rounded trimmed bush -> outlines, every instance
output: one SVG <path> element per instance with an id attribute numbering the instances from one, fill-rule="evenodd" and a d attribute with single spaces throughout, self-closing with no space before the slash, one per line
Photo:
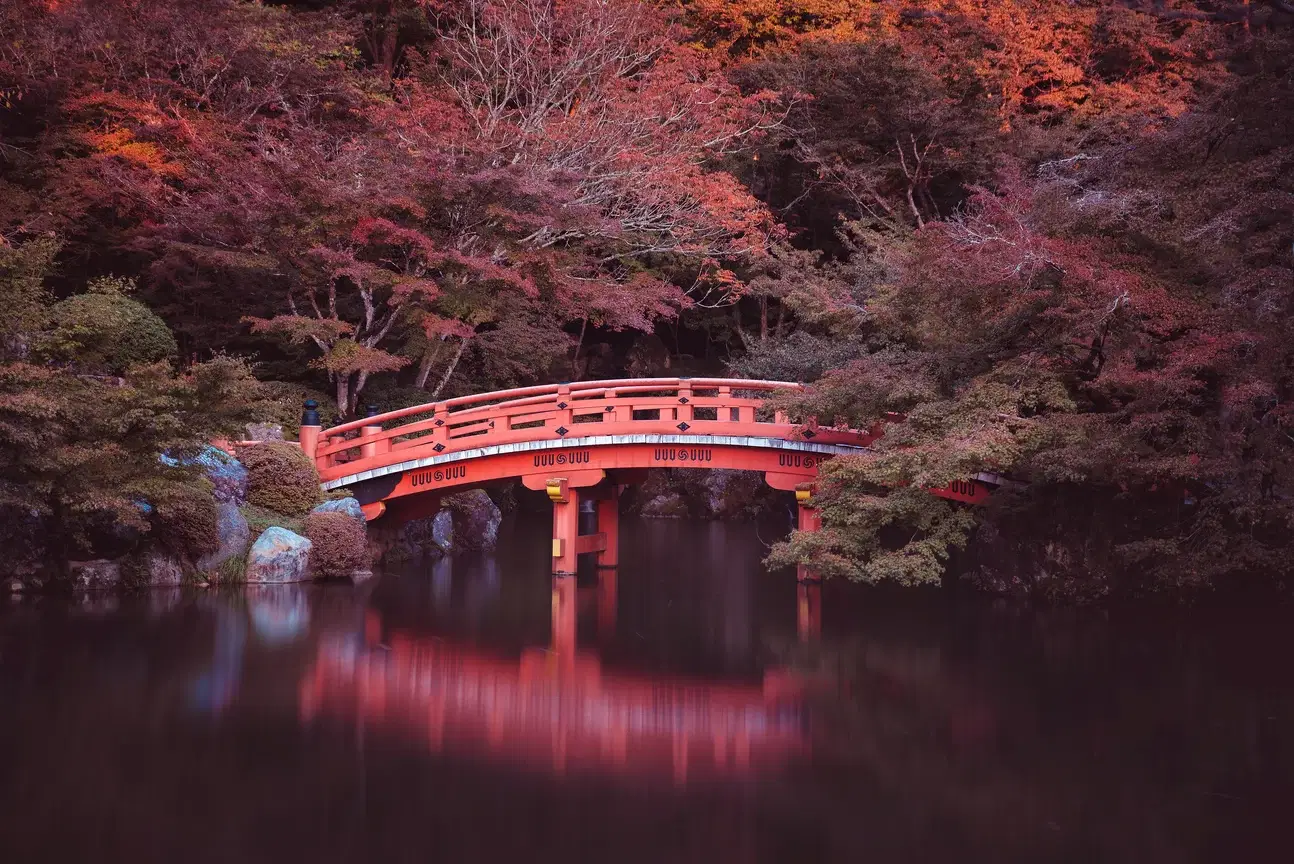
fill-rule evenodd
<path id="1" fill-rule="evenodd" d="M 310 568 L 317 577 L 348 577 L 356 571 L 368 569 L 371 565 L 368 551 L 366 531 L 362 524 L 351 516 L 342 512 L 315 512 L 306 518 L 304 531 L 306 538 L 311 541 Z"/>
<path id="2" fill-rule="evenodd" d="M 50 312 L 52 327 L 48 349 L 53 356 L 70 358 L 77 366 L 91 371 L 112 374 L 123 374 L 129 367 L 174 358 L 177 353 L 177 344 L 167 324 L 145 305 L 125 295 L 134 287 L 129 281 L 108 278 L 96 280 L 90 285 L 88 293 L 72 296 L 53 305 Z"/>
<path id="3" fill-rule="evenodd" d="M 249 504 L 288 516 L 299 516 L 308 513 L 322 498 L 319 476 L 313 463 L 294 442 L 266 442 L 261 444 L 239 447 L 238 459 L 248 471 L 248 489 L 247 500 Z"/>
<path id="4" fill-rule="evenodd" d="M 193 561 L 215 552 L 220 546 L 218 506 L 208 484 L 207 488 L 196 486 L 178 486 L 168 490 L 155 502 L 156 512 L 156 522 L 159 538 L 165 546 L 189 561 Z"/>

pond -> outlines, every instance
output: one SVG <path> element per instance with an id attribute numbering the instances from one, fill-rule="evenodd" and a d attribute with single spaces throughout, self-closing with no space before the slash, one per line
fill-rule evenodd
<path id="1" fill-rule="evenodd" d="M 619 569 L 554 585 L 548 573 L 548 524 L 523 518 L 505 523 L 496 552 L 410 565 L 360 586 L 268 586 L 235 591 L 162 591 L 127 597 L 17 598 L 0 610 L 0 860 L 9 861 L 359 862 L 364 861 L 912 861 L 935 860 L 1158 862 L 1289 860 L 1288 816 L 1294 800 L 1294 621 L 1288 610 L 1029 610 L 939 592 L 889 593 L 829 582 L 818 595 L 759 562 L 776 530 L 754 525 L 625 519 Z"/>

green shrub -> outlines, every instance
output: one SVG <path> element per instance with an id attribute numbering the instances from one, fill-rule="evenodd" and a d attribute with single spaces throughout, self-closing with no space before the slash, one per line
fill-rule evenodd
<path id="1" fill-rule="evenodd" d="M 330 395 L 296 383 L 280 381 L 264 381 L 259 383 L 259 395 L 268 407 L 264 422 L 280 425 L 286 437 L 295 438 L 299 433 L 303 404 L 305 400 L 312 399 L 317 402 L 322 426 L 326 428 L 337 424 L 340 420 L 335 403 Z"/>
<path id="2" fill-rule="evenodd" d="M 210 484 L 204 482 L 190 486 L 177 486 L 169 489 L 156 500 L 156 523 L 159 539 L 165 546 L 187 560 L 194 561 L 201 557 L 215 552 L 219 546 L 219 532 L 218 509 Z"/>
<path id="3" fill-rule="evenodd" d="M 248 503 L 286 516 L 300 516 L 306 514 L 322 500 L 318 474 L 313 463 L 296 444 L 289 442 L 267 442 L 239 448 L 238 457 L 248 471 Z"/>
<path id="4" fill-rule="evenodd" d="M 104 278 L 91 282 L 87 293 L 70 297 L 53 305 L 50 311 L 50 329 L 45 349 L 51 357 L 72 362 L 78 367 L 93 372 L 121 375 L 130 367 L 174 358 L 178 352 L 176 342 L 167 324 L 144 305 L 126 296 L 134 284 L 126 280 Z"/>
<path id="5" fill-rule="evenodd" d="M 298 534 L 302 533 L 304 529 L 304 520 L 300 515 L 290 516 L 253 505 L 244 505 L 240 511 L 248 523 L 250 535 L 253 542 L 269 527 L 280 527 Z"/>
<path id="6" fill-rule="evenodd" d="M 358 570 L 367 569 L 371 564 L 368 552 L 366 531 L 360 522 L 347 514 L 336 512 L 313 513 L 305 519 L 305 536 L 311 541 L 310 564 L 313 574 L 322 577 L 347 577 Z"/>

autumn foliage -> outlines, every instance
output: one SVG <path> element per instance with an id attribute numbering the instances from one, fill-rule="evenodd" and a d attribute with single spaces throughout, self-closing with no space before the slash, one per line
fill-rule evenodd
<path id="1" fill-rule="evenodd" d="M 867 457 L 835 460 L 822 481 L 826 531 L 777 546 L 772 559 L 867 581 L 931 582 L 955 573 L 999 589 L 1088 597 L 1238 584 L 1288 585 L 1291 431 L 1294 169 L 1294 7 L 1280 0 L 782 0 L 418 0 L 257 3 L 240 0 L 9 2 L 0 5 L 0 250 L 58 249 L 13 312 L 5 349 L 21 379 L 95 366 L 119 375 L 137 359 L 187 365 L 227 353 L 254 359 L 261 379 L 330 394 L 340 417 L 499 387 L 622 374 L 734 373 L 812 381 L 811 391 L 784 407 L 799 419 L 865 425 L 892 413 L 883 445 Z M 916 493 L 983 470 L 1018 480 L 976 513 Z"/>

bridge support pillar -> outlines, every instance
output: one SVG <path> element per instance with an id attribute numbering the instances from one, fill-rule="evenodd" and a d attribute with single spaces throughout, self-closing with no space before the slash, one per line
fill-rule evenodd
<path id="1" fill-rule="evenodd" d="M 821 591 L 822 587 L 819 581 L 813 580 L 807 581 L 801 580 L 797 586 L 797 629 L 800 640 L 808 642 L 819 638 L 821 631 Z"/>
<path id="2" fill-rule="evenodd" d="M 577 645 L 577 586 L 574 578 L 554 579 L 552 588 L 551 627 L 551 650 L 568 663 L 573 661 Z"/>
<path id="3" fill-rule="evenodd" d="M 570 487 L 565 478 L 556 478 L 547 482 L 546 490 L 553 505 L 553 540 L 552 544 L 553 572 L 554 576 L 574 576 L 577 571 L 579 526 L 579 504 L 580 494 L 578 489 Z"/>
<path id="4" fill-rule="evenodd" d="M 612 486 L 610 496 L 596 502 L 597 533 L 605 535 L 605 547 L 597 553 L 597 564 L 599 568 L 614 568 L 618 566 L 618 531 L 620 486 Z"/>
<path id="5" fill-rule="evenodd" d="M 797 505 L 797 530 L 801 532 L 815 532 L 821 530 L 822 521 L 820 511 L 815 505 L 816 485 L 811 483 L 798 484 L 795 490 Z M 807 583 L 819 583 L 820 578 L 816 571 L 805 565 L 798 565 L 797 570 L 797 580 L 803 585 Z"/>

